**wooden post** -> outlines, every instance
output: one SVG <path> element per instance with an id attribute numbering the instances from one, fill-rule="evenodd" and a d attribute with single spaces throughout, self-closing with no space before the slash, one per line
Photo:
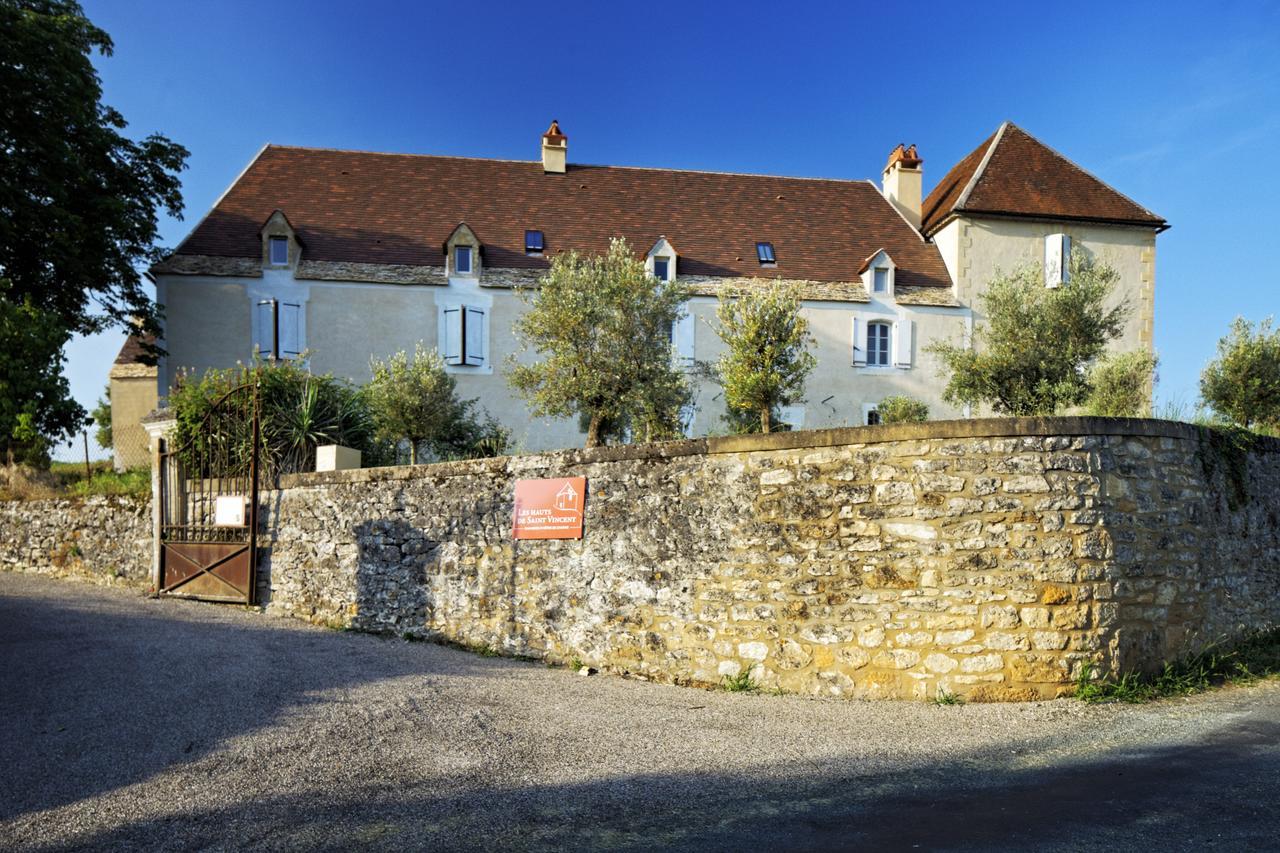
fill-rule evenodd
<path id="1" fill-rule="evenodd" d="M 86 482 L 91 482 L 92 478 L 92 474 L 89 457 L 87 430 L 82 431 L 86 477 Z"/>

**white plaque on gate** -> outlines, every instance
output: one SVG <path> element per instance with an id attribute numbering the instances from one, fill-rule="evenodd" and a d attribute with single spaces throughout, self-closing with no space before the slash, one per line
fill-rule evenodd
<path id="1" fill-rule="evenodd" d="M 215 506 L 215 526 L 238 527 L 245 526 L 245 499 L 241 496 L 217 496 Z"/>

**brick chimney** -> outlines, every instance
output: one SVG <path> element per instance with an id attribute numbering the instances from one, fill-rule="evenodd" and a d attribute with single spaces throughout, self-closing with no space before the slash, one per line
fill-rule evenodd
<path id="1" fill-rule="evenodd" d="M 541 152 L 544 173 L 555 173 L 562 174 L 566 172 L 567 138 L 561 131 L 557 121 L 553 120 L 547 131 L 543 134 Z"/>
<path id="2" fill-rule="evenodd" d="M 921 224 L 922 188 L 922 160 L 918 155 L 914 144 L 906 147 L 900 143 L 891 153 L 883 173 L 883 193 L 890 202 L 915 228 L 919 229 Z"/>

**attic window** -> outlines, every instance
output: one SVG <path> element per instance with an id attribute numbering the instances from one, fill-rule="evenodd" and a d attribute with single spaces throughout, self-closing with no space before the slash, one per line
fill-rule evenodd
<path id="1" fill-rule="evenodd" d="M 655 257 L 653 260 L 653 273 L 656 278 L 661 281 L 666 281 L 670 280 L 670 259 L 666 257 Z"/>
<path id="2" fill-rule="evenodd" d="M 525 250 L 527 254 L 541 254 L 544 250 L 544 236 L 542 231 L 536 230 L 526 230 L 525 235 Z"/>
<path id="3" fill-rule="evenodd" d="M 774 248 L 772 242 L 757 242 L 756 246 L 758 259 L 761 265 L 772 265 L 776 264 Z"/>
<path id="4" fill-rule="evenodd" d="M 468 246 L 457 246 L 454 251 L 455 269 L 455 273 L 461 275 L 466 274 L 470 274 L 472 270 L 472 247 Z"/>
<path id="5" fill-rule="evenodd" d="M 273 236 L 269 238 L 269 263 L 274 266 L 283 266 L 288 265 L 288 237 L 283 237 Z"/>
<path id="6" fill-rule="evenodd" d="M 879 294 L 888 293 L 889 287 L 889 270 L 884 267 L 876 267 L 873 271 L 873 292 Z"/>

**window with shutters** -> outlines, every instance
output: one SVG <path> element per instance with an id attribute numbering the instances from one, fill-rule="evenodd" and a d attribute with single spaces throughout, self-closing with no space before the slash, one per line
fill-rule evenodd
<path id="1" fill-rule="evenodd" d="M 299 358 L 305 348 L 303 337 L 303 305 L 276 299 L 259 300 L 255 306 L 254 337 L 254 349 L 261 358 L 270 360 Z"/>
<path id="2" fill-rule="evenodd" d="M 693 367 L 695 362 L 695 325 L 694 318 L 688 307 L 684 307 L 682 315 L 673 322 L 670 331 L 670 338 L 672 345 L 674 367 L 680 369 L 689 369 Z"/>
<path id="3" fill-rule="evenodd" d="M 889 367 L 890 361 L 891 323 L 876 321 L 867 324 L 867 366 L 876 367 Z"/>
<path id="4" fill-rule="evenodd" d="M 442 354 L 446 364 L 459 367 L 484 367 L 487 363 L 488 314 L 485 308 L 468 305 L 448 305 L 442 307 Z"/>
<path id="5" fill-rule="evenodd" d="M 1072 241 L 1068 235 L 1061 233 L 1049 234 L 1045 239 L 1044 273 L 1046 287 L 1054 288 L 1070 283 L 1070 259 L 1072 247 Z"/>

